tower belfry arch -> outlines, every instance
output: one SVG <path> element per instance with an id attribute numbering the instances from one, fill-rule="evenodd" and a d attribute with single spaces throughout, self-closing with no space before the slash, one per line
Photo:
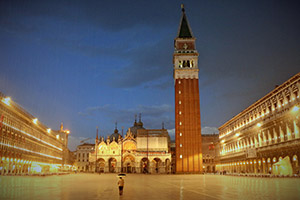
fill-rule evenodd
<path id="1" fill-rule="evenodd" d="M 182 13 L 178 30 L 177 36 L 174 41 L 173 68 L 173 72 L 175 87 L 175 132 L 176 154 L 176 173 L 202 173 L 202 148 L 200 110 L 200 105 L 198 75 L 199 71 L 198 64 L 198 54 L 195 43 L 196 39 L 191 30 L 185 11 L 183 4 L 182 7 Z"/>

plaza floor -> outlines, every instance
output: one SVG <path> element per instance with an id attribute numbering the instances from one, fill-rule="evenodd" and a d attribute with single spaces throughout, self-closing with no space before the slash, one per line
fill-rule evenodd
<path id="1" fill-rule="evenodd" d="M 185 200 L 200 199 L 285 199 L 300 199 L 300 178 L 266 178 L 242 177 L 215 175 L 155 175 L 133 174 L 128 174 L 125 179 L 124 196 L 119 196 L 118 191 L 116 174 L 86 174 L 82 173 L 68 175 L 39 177 L 27 176 L 0 176 L 0 199 L 27 199 L 34 200 L 53 199 L 51 200 L 62 199 L 69 199 L 73 200 L 82 199 L 87 200 L 96 199 L 148 200 L 156 199 L 163 200 L 167 199 L 178 200 L 187 199 Z"/>

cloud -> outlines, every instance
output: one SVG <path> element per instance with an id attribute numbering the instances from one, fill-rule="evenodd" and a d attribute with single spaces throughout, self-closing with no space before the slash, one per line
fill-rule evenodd
<path id="1" fill-rule="evenodd" d="M 205 126 L 207 127 L 202 127 L 201 129 L 202 133 L 200 134 L 218 134 L 218 132 L 219 132 L 217 127 L 211 127 Z"/>
<path id="2" fill-rule="evenodd" d="M 175 140 L 175 128 L 173 129 L 169 129 L 167 130 L 169 135 L 171 139 L 171 140 Z"/>
<path id="3" fill-rule="evenodd" d="M 86 108 L 85 110 L 78 113 L 78 115 L 88 118 L 101 117 L 106 119 L 109 118 L 112 123 L 116 121 L 119 123 L 132 124 L 134 120 L 134 115 L 141 113 L 142 115 L 142 120 L 144 123 L 144 127 L 149 128 L 161 128 L 163 121 L 166 128 L 170 127 L 174 127 L 174 120 L 169 116 L 173 114 L 174 110 L 173 106 L 167 104 L 157 105 L 139 105 L 133 108 L 123 109 L 125 108 L 120 108 L 116 106 L 107 104 L 107 105 L 91 107 Z"/>
<path id="4" fill-rule="evenodd" d="M 84 137 L 75 137 L 70 135 L 68 138 L 68 147 L 71 151 L 75 151 L 78 145 L 82 144 L 81 141 L 84 141 L 86 143 L 94 143 L 93 139 L 89 139 Z M 86 140 L 87 139 L 89 140 Z"/>
<path id="5" fill-rule="evenodd" d="M 163 84 L 169 84 L 162 81 L 170 78 L 168 77 L 172 77 L 172 72 L 173 68 L 172 61 L 172 55 L 171 53 L 173 49 L 172 45 L 172 41 L 167 38 L 150 45 L 143 45 L 138 48 L 131 50 L 128 54 L 132 63 L 118 70 L 114 71 L 114 74 L 122 74 L 122 76 L 114 76 L 111 80 L 111 85 L 117 88 L 128 88 L 135 87 L 146 84 L 149 87 L 153 81 L 158 81 L 157 86 L 162 88 Z M 170 54 L 166 54 L 167 51 Z"/>

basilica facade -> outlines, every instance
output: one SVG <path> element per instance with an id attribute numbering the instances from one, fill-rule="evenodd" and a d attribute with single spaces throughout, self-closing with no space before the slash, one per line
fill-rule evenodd
<path id="1" fill-rule="evenodd" d="M 121 132 L 120 134 L 116 126 L 113 134 L 112 134 L 106 138 L 101 137 L 101 138 L 96 137 L 95 146 L 95 150 L 89 154 L 89 171 L 103 173 L 118 173 L 122 172 L 127 173 L 171 173 L 171 162 L 170 139 L 169 135 L 166 129 L 144 129 L 141 119 L 137 122 L 135 119 L 134 125 L 130 127 L 124 136 Z"/>

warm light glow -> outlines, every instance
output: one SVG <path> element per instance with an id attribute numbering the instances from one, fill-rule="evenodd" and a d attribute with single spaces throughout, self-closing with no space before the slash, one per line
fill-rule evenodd
<path id="1" fill-rule="evenodd" d="M 235 136 L 237 137 L 241 134 L 238 133 L 236 133 Z"/>
<path id="2" fill-rule="evenodd" d="M 11 98 L 9 97 L 7 97 L 3 99 L 2 102 L 9 106 L 10 104 Z"/>
<path id="3" fill-rule="evenodd" d="M 224 143 L 225 142 L 224 138 L 221 142 L 222 143 Z"/>
<path id="4" fill-rule="evenodd" d="M 56 135 L 56 138 L 59 139 L 59 135 Z"/>
<path id="5" fill-rule="evenodd" d="M 15 146 L 14 144 L 14 146 L 9 144 L 7 144 L 0 142 L 0 145 L 6 146 L 12 148 L 28 152 L 37 154 L 47 157 L 54 158 L 59 160 L 63 160 L 62 159 L 61 157 L 57 157 L 50 155 L 48 155 L 43 153 L 37 152 L 23 148 Z M 11 163 L 13 160 L 13 158 L 11 158 Z M 7 161 L 9 161 L 8 159 Z M 15 160 L 16 162 L 16 159 Z"/>
<path id="6" fill-rule="evenodd" d="M 262 126 L 261 123 L 257 123 L 257 126 L 260 127 Z"/>
<path id="7" fill-rule="evenodd" d="M 3 124 L 9 127 L 22 133 L 39 141 L 50 146 L 59 150 L 62 151 L 62 149 L 52 144 L 40 139 L 41 138 L 39 138 L 28 133 L 23 130 L 21 130 L 13 126 L 11 126 L 11 125 L 4 122 L 3 123 Z"/>
<path id="8" fill-rule="evenodd" d="M 71 132 L 68 130 L 66 130 L 66 133 L 69 134 Z"/>
<path id="9" fill-rule="evenodd" d="M 299 107 L 298 106 L 294 106 L 296 107 L 293 107 L 292 111 L 295 112 L 299 111 Z"/>
<path id="10" fill-rule="evenodd" d="M 48 127 L 47 132 L 50 133 L 51 131 L 50 127 L 49 129 Z"/>
<path id="11" fill-rule="evenodd" d="M 33 123 L 36 124 L 37 124 L 38 120 L 36 117 L 34 120 L 33 118 Z"/>

